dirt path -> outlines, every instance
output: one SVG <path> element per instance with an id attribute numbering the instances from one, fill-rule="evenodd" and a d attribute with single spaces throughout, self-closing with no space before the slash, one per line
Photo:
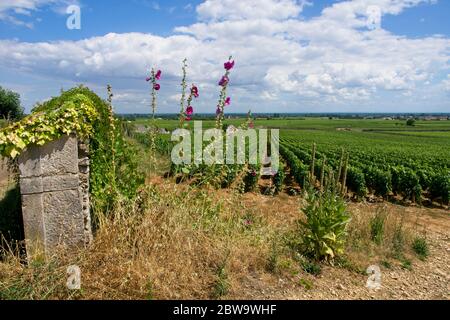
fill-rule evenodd
<path id="1" fill-rule="evenodd" d="M 443 209 L 435 209 L 407 207 L 383 203 L 379 204 L 357 203 L 350 203 L 349 210 L 354 212 L 359 210 L 363 213 L 382 209 L 404 217 L 405 224 L 417 230 L 426 230 L 430 253 L 429 257 L 424 261 L 414 259 L 410 270 L 406 269 L 399 263 L 393 263 L 389 266 L 383 266 L 378 264 L 381 270 L 381 288 L 377 290 L 366 289 L 367 275 L 348 270 L 343 268 L 324 266 L 321 275 L 317 276 L 303 273 L 293 276 L 278 276 L 263 272 L 251 274 L 241 280 L 241 285 L 231 293 L 230 298 L 237 299 L 365 299 L 450 299 L 450 211 Z M 276 215 L 283 215 L 287 221 L 293 219 L 297 216 L 299 199 L 295 197 L 280 196 L 275 198 L 256 195 L 247 195 L 248 202 L 258 206 L 276 221 Z M 373 264 L 371 257 L 366 264 Z"/>

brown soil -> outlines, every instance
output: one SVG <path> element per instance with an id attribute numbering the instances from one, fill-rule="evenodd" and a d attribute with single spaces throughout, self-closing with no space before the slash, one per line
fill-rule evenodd
<path id="1" fill-rule="evenodd" d="M 315 276 L 303 273 L 296 275 L 281 275 L 277 276 L 263 272 L 256 272 L 242 278 L 240 285 L 233 289 L 227 298 L 238 299 L 450 299 L 450 211 L 443 209 L 434 209 L 415 207 L 405 207 L 388 203 L 349 203 L 349 212 L 356 213 L 369 214 L 380 210 L 389 211 L 392 216 L 403 217 L 405 225 L 419 233 L 425 231 L 431 255 L 424 261 L 413 257 L 411 270 L 404 269 L 400 262 L 394 260 L 390 261 L 392 265 L 387 268 L 382 266 L 375 256 L 365 257 L 367 266 L 374 264 L 380 265 L 382 275 L 382 287 L 378 290 L 371 290 L 366 288 L 367 275 L 339 267 L 323 266 L 321 275 Z M 289 224 L 298 219 L 300 198 L 282 194 L 276 197 L 270 197 L 253 194 L 246 194 L 246 200 L 249 206 L 257 206 L 264 215 L 273 218 L 271 222 L 275 224 L 284 223 Z"/>

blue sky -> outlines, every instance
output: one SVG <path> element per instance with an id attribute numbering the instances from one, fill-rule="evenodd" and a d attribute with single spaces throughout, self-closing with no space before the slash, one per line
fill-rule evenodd
<path id="1" fill-rule="evenodd" d="M 228 55 L 233 54 L 237 63 L 231 77 L 230 94 L 233 102 L 229 112 L 245 112 L 249 109 L 261 112 L 450 112 L 450 0 L 361 0 L 337 1 L 315 0 L 175 0 L 169 1 L 135 0 L 3 0 L 0 4 L 0 85 L 19 92 L 27 112 L 37 102 L 58 94 L 61 89 L 84 83 L 104 97 L 108 82 L 114 86 L 116 112 L 139 113 L 149 112 L 148 84 L 144 80 L 151 66 L 163 70 L 159 103 L 159 112 L 178 112 L 181 60 L 186 56 L 189 61 L 189 81 L 199 85 L 201 93 L 193 108 L 198 112 L 214 112 L 219 89 L 217 83 Z M 68 15 L 64 11 L 70 3 L 81 7 L 81 30 L 70 30 L 65 26 Z M 369 6 L 380 11 L 380 25 L 374 29 L 367 26 Z"/>

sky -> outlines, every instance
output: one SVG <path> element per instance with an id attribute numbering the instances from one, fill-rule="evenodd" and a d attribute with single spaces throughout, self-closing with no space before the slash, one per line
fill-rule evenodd
<path id="1" fill-rule="evenodd" d="M 175 113 L 179 111 L 182 59 L 188 59 L 188 82 L 198 85 L 201 96 L 192 103 L 196 113 L 215 113 L 220 88 L 218 82 L 224 72 L 223 65 L 231 54 L 236 63 L 231 73 L 228 93 L 232 102 L 226 111 L 233 113 L 252 111 L 273 113 L 294 112 L 450 112 L 450 0 L 444 0 L 166 0 L 0 0 L 0 86 L 19 92 L 27 113 L 36 104 L 59 94 L 61 90 L 84 84 L 105 98 L 107 83 L 113 86 L 115 111 L 119 113 L 150 113 L 150 86 L 145 80 L 151 68 L 162 69 L 161 89 L 158 94 L 158 113 Z M 74 17 L 66 9 L 74 5 L 80 9 L 80 29 L 67 28 L 67 21 Z"/>

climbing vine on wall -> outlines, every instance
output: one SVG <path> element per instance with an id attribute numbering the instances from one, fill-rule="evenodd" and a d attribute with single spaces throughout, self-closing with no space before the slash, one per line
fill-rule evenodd
<path id="1" fill-rule="evenodd" d="M 50 112 L 36 112 L 25 118 L 0 131 L 0 154 L 5 157 L 16 158 L 30 144 L 43 145 L 65 134 L 76 133 L 82 138 L 86 138 L 92 135 L 93 131 L 92 123 L 100 116 L 91 100 L 81 94 L 75 94 L 69 99 L 63 102 L 60 107 Z"/>
<path id="2" fill-rule="evenodd" d="M 137 152 L 127 143 L 122 132 L 122 126 L 118 124 L 111 125 L 110 106 L 93 92 L 85 87 L 81 86 L 62 92 L 60 96 L 38 105 L 33 109 L 31 115 L 0 131 L 0 155 L 11 158 L 15 158 L 29 145 L 43 145 L 50 141 L 57 139 L 65 134 L 76 133 L 80 139 L 89 140 L 91 165 L 90 172 L 90 191 L 95 221 L 95 213 L 108 213 L 121 198 L 133 198 L 137 193 L 139 186 L 143 184 L 143 176 L 137 169 L 138 160 L 136 156 Z M 114 123 L 120 120 L 113 119 Z M 112 158 L 114 154 L 114 162 Z"/>

